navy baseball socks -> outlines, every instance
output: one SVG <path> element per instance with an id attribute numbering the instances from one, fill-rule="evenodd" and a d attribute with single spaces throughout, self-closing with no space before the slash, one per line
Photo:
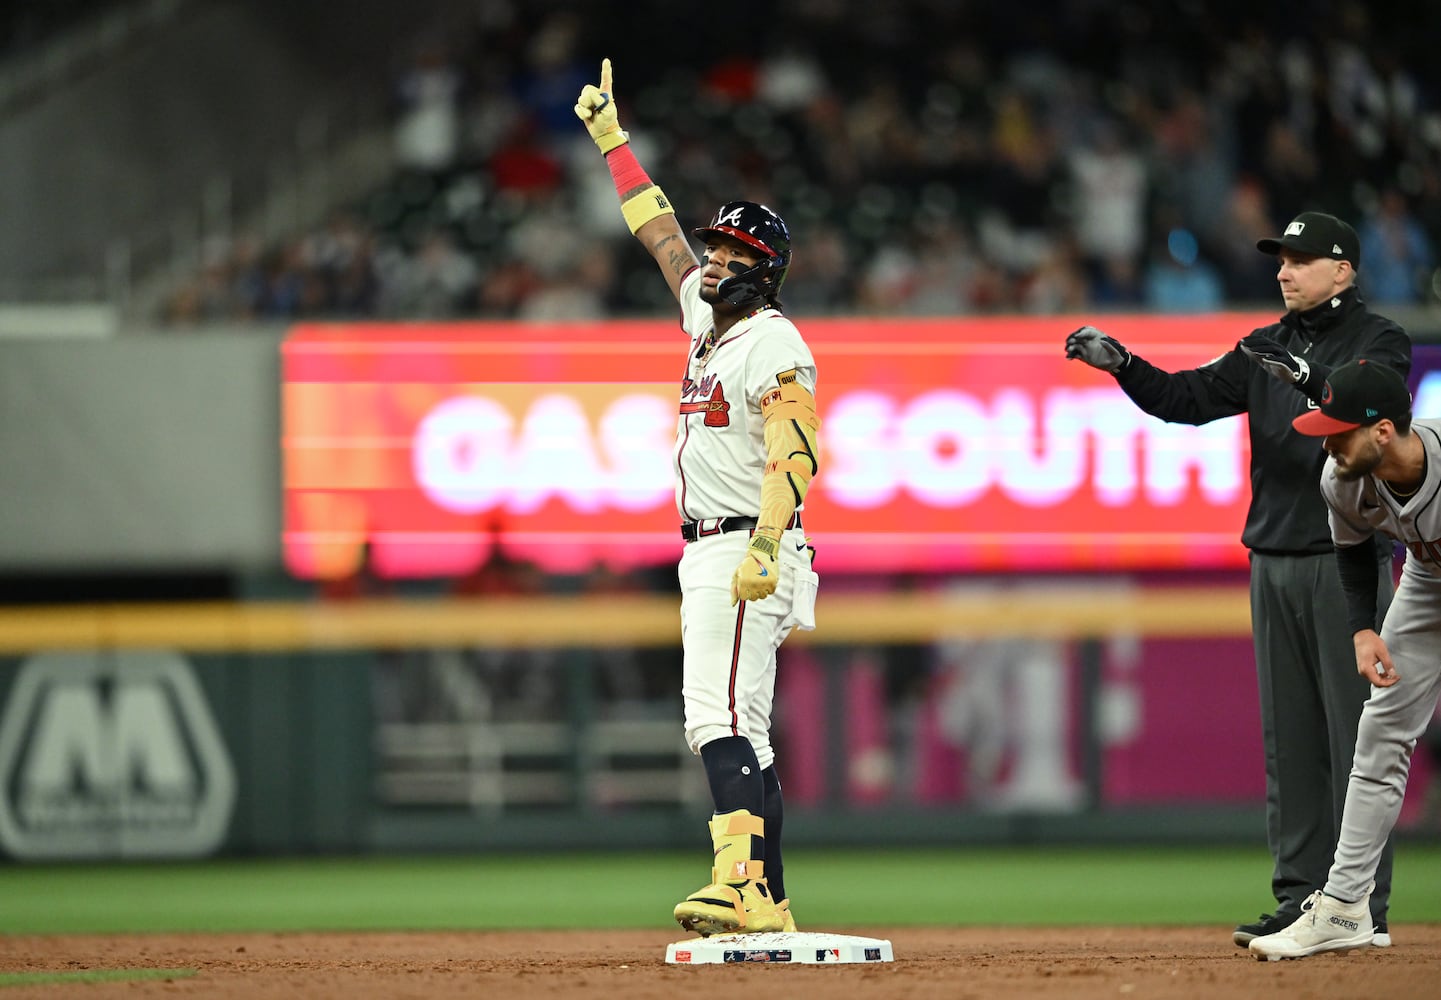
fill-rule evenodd
<path id="1" fill-rule="evenodd" d="M 765 876 L 765 863 L 753 845 L 764 842 L 764 820 L 742 809 L 714 816 L 709 823 L 715 859 L 710 884 L 690 895 L 673 909 L 675 918 L 684 929 L 703 935 L 772 932 L 794 929 L 787 906 L 783 912 L 772 898 Z"/>
<path id="2" fill-rule="evenodd" d="M 753 746 L 745 736 L 730 736 L 705 743 L 700 752 L 717 812 L 710 824 L 715 861 L 711 883 L 690 896 L 675 908 L 675 918 L 687 930 L 706 936 L 721 933 L 795 931 L 796 926 L 781 888 L 780 837 L 783 813 L 779 782 L 774 767 L 761 771 Z M 776 890 L 774 895 L 766 872 L 773 873 Z M 772 832 L 768 845 L 766 831 Z"/>
<path id="3" fill-rule="evenodd" d="M 794 932 L 798 929 L 790 912 L 790 901 L 784 889 L 784 873 L 781 849 L 784 811 L 779 778 L 773 765 L 762 772 L 765 794 L 764 806 L 762 815 L 767 833 L 766 848 L 767 878 L 784 920 L 783 931 Z"/>

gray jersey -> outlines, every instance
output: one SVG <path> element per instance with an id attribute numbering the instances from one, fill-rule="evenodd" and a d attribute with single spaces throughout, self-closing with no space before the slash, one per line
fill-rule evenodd
<path id="1" fill-rule="evenodd" d="M 1419 435 L 1426 452 L 1426 472 L 1420 488 L 1403 502 L 1372 475 L 1350 482 L 1336 478 L 1334 459 L 1327 458 L 1321 478 L 1321 490 L 1329 509 L 1330 528 L 1335 546 L 1345 548 L 1366 542 L 1379 531 L 1405 544 L 1408 553 L 1403 570 L 1403 579 L 1410 576 L 1418 584 L 1432 587 L 1441 586 L 1441 420 L 1414 420 L 1411 433 Z"/>

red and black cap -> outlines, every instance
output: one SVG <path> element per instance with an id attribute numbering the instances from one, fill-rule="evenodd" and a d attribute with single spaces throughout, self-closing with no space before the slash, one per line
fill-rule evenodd
<path id="1" fill-rule="evenodd" d="M 1361 359 L 1341 366 L 1332 371 L 1326 380 L 1319 408 L 1310 410 L 1294 419 L 1291 425 L 1301 434 L 1317 437 L 1340 433 L 1388 419 L 1395 421 L 1410 415 L 1412 400 L 1404 378 L 1388 365 Z"/>

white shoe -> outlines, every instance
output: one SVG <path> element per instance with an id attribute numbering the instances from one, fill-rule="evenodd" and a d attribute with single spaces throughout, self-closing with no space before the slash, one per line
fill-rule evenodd
<path id="1" fill-rule="evenodd" d="M 1374 945 L 1374 932 L 1369 906 L 1369 895 L 1354 903 L 1346 903 L 1328 896 L 1318 889 L 1303 903 L 1301 916 L 1283 931 L 1253 939 L 1248 946 L 1259 960 L 1276 961 L 1285 958 L 1299 958 L 1327 951 L 1345 951 Z"/>
<path id="2" fill-rule="evenodd" d="M 1383 948 L 1388 948 L 1392 947 L 1392 939 L 1389 933 L 1385 931 L 1377 931 L 1373 934 L 1372 943 L 1372 947 Z"/>

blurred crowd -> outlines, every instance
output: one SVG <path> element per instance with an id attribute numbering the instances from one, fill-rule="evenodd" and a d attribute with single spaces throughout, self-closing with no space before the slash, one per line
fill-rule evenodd
<path id="1" fill-rule="evenodd" d="M 88 17 L 119 5 L 119 0 L 46 0 L 42 3 L 18 3 L 5 5 L 0 11 L 0 59 L 23 52 L 49 40 Z"/>
<path id="2" fill-rule="evenodd" d="M 1196 311 L 1237 304 L 1279 308 L 1272 262 L 1253 247 L 1301 210 L 1323 209 L 1351 220 L 1362 237 L 1362 294 L 1375 306 L 1441 302 L 1436 253 L 1441 234 L 1441 75 L 1427 48 L 1441 33 L 1441 5 L 1400 0 L 1385 13 L 1359 2 L 1313 2 L 1302 16 L 1282 8 L 1215 4 L 1066 0 L 1042 6 L 903 0 L 883 5 L 803 0 L 738 11 L 695 12 L 705 27 L 677 30 L 673 7 L 640 0 L 615 8 L 495 0 L 407 47 L 394 75 L 394 178 L 364 200 L 337 208 L 324 225 L 271 246 L 244 235 L 209 249 L 202 269 L 168 301 L 166 319 L 180 327 L 210 320 L 374 317 L 563 320 L 669 313 L 668 291 L 624 227 L 608 171 L 570 107 L 605 55 L 613 58 L 619 110 L 640 158 L 689 226 L 702 224 L 722 201 L 740 197 L 771 204 L 791 225 L 796 257 L 783 299 L 792 314 L 937 315 L 1105 310 Z"/>

